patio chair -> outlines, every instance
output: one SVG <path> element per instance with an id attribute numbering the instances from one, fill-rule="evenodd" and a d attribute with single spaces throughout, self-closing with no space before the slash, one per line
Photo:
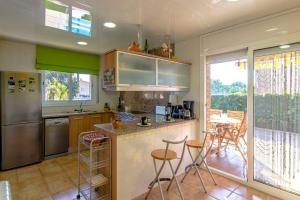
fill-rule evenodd
<path id="1" fill-rule="evenodd" d="M 209 109 L 209 118 L 213 115 L 215 115 L 222 116 L 220 115 L 224 112 L 222 110 L 218 109 Z M 214 128 L 216 127 L 212 127 L 212 124 L 209 119 L 207 123 L 207 128 L 210 129 Z"/>
<path id="2" fill-rule="evenodd" d="M 222 141 L 223 143 L 225 139 L 225 150 L 226 150 L 228 145 L 234 145 L 236 148 L 240 153 L 245 161 L 247 161 L 247 160 L 241 148 L 242 148 L 243 143 L 242 145 L 241 140 L 243 140 L 245 146 L 247 143 L 244 137 L 245 137 L 247 130 L 247 115 L 245 111 L 243 114 L 243 117 L 241 123 L 239 127 L 230 126 L 224 127 L 224 129 L 225 133 L 223 139 L 222 137 Z"/>
<path id="3" fill-rule="evenodd" d="M 213 115 L 220 115 L 224 112 L 222 110 L 218 109 L 210 109 L 210 116 Z"/>
<path id="4" fill-rule="evenodd" d="M 227 115 L 230 119 L 231 118 L 237 119 L 242 121 L 244 117 L 244 112 L 242 111 L 233 111 L 229 110 L 227 111 Z"/>

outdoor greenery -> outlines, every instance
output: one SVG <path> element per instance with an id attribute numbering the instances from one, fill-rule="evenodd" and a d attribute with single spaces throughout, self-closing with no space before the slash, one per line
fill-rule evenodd
<path id="1" fill-rule="evenodd" d="M 225 85 L 219 80 L 212 80 L 211 85 L 211 94 L 214 95 L 228 95 L 237 93 L 241 94 L 245 94 L 247 90 L 247 85 L 241 82 L 235 82 L 230 85 Z"/>
<path id="2" fill-rule="evenodd" d="M 88 14 L 85 14 L 80 18 L 88 21 L 92 21 L 92 16 Z"/>
<path id="3" fill-rule="evenodd" d="M 45 84 L 46 92 L 45 90 L 47 100 L 68 100 L 69 98 L 73 99 L 79 91 L 79 83 L 77 78 L 70 73 L 55 72 L 51 71 L 47 71 L 46 73 L 45 71 Z"/>
<path id="4" fill-rule="evenodd" d="M 274 95 L 270 94 L 256 94 L 254 97 L 255 127 L 280 130 L 283 131 L 296 132 L 300 132 L 300 94 L 296 93 L 291 94 Z M 246 85 L 242 83 L 238 82 L 234 83 L 230 85 L 224 85 L 218 80 L 213 80 L 212 82 L 211 89 L 212 93 L 211 98 L 211 109 L 220 109 L 227 113 L 228 110 L 237 111 L 247 111 L 247 100 Z"/>
<path id="5" fill-rule="evenodd" d="M 235 82 L 230 85 L 225 85 L 219 80 L 212 80 L 211 85 L 211 108 L 214 109 L 221 109 L 224 113 L 228 110 L 237 111 L 246 111 L 247 107 L 247 93 L 246 95 L 247 88 L 246 84 L 245 84 L 241 82 Z"/>
<path id="6" fill-rule="evenodd" d="M 283 131 L 296 132 L 296 133 L 300 132 L 300 94 L 294 94 L 290 95 L 286 94 L 282 95 L 275 95 L 267 94 L 265 95 L 255 95 L 254 100 L 255 127 L 274 129 Z"/>
<path id="7" fill-rule="evenodd" d="M 222 112 L 227 112 L 227 110 L 236 111 L 246 111 L 247 109 L 247 95 L 245 94 L 237 95 L 239 94 L 233 94 L 231 95 L 212 95 L 211 98 L 211 108 L 214 109 L 220 109 L 224 111 Z"/>

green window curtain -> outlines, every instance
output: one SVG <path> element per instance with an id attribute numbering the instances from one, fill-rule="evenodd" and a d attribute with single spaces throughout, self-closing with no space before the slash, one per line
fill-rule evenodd
<path id="1" fill-rule="evenodd" d="M 72 73 L 77 73 L 97 75 L 99 74 L 100 66 L 100 60 L 99 55 L 93 54 L 83 53 L 67 50 L 37 45 L 36 52 L 36 69 L 43 70 L 56 71 Z"/>

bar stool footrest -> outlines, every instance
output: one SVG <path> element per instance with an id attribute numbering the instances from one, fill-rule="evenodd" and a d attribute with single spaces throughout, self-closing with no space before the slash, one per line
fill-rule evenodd
<path id="1" fill-rule="evenodd" d="M 159 178 L 159 181 L 171 181 L 171 178 Z M 158 182 L 157 180 L 155 181 L 153 181 L 149 184 L 148 189 L 150 189 L 154 184 Z"/>
<path id="2" fill-rule="evenodd" d="M 185 168 L 185 173 L 187 173 L 190 168 L 194 166 L 191 164 L 189 166 L 188 164 Z M 196 166 L 199 167 L 199 163 L 197 163 Z"/>

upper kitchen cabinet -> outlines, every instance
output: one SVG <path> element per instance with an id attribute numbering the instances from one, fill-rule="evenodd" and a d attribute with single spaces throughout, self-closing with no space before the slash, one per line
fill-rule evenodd
<path id="1" fill-rule="evenodd" d="M 179 63 L 170 61 L 163 60 L 159 60 L 158 63 L 158 85 L 161 86 L 178 87 L 184 89 L 189 88 L 190 73 L 190 69 L 189 65 L 183 63 Z"/>
<path id="2" fill-rule="evenodd" d="M 141 56 L 134 56 L 131 54 L 120 52 L 118 54 L 118 60 L 119 84 L 139 85 L 148 86 L 146 85 L 155 86 L 156 84 L 156 60 L 154 59 Z"/>
<path id="3" fill-rule="evenodd" d="M 104 55 L 103 89 L 117 91 L 184 91 L 189 89 L 190 71 L 190 67 L 191 63 L 176 61 L 170 59 L 148 54 L 117 49 L 109 52 Z"/>

